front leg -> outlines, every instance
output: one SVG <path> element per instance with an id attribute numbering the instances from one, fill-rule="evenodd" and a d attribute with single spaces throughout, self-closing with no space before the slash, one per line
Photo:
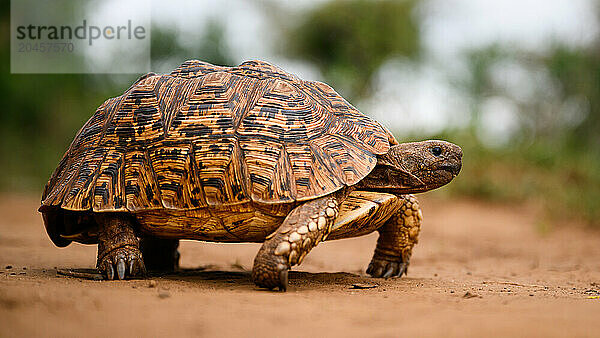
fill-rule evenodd
<path id="1" fill-rule="evenodd" d="M 108 280 L 117 279 L 124 279 L 127 277 L 134 277 L 146 274 L 145 266 L 139 246 L 139 241 L 134 231 L 132 221 L 130 216 L 122 213 L 96 213 L 95 218 L 96 222 L 99 226 L 98 239 L 98 247 L 97 268 Z"/>
<path id="2" fill-rule="evenodd" d="M 292 266 L 301 263 L 310 250 L 327 237 L 338 214 L 340 202 L 345 195 L 343 191 L 338 193 L 303 203 L 290 212 L 279 228 L 267 238 L 255 258 L 252 276 L 256 285 L 270 289 L 277 287 L 284 292 L 287 287 L 288 270 Z"/>
<path id="3" fill-rule="evenodd" d="M 422 216 L 417 199 L 412 195 L 400 196 L 401 205 L 398 210 L 378 231 L 380 234 L 373 258 L 366 272 L 374 277 L 381 277 L 385 278 L 397 276 L 402 276 L 407 270 L 413 247 L 418 241 Z"/>

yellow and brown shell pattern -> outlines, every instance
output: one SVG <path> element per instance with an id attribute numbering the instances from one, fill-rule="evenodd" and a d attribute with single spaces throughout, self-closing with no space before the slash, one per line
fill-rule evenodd
<path id="1" fill-rule="evenodd" d="M 218 241 L 260 241 L 277 227 L 285 216 L 297 202 L 313 199 L 357 183 L 376 166 L 376 155 L 386 153 L 391 145 L 397 143 L 391 134 L 377 122 L 363 115 L 326 84 L 314 81 L 304 81 L 266 62 L 249 60 L 236 67 L 221 67 L 192 59 L 186 62 L 169 74 L 164 75 L 148 74 L 140 78 L 123 95 L 105 101 L 79 131 L 46 186 L 42 196 L 41 212 L 129 212 L 136 216 L 143 230 L 162 237 L 189 238 Z M 60 222 L 60 217 L 45 218 L 47 228 L 60 229 L 60 224 L 49 227 L 48 222 Z"/>

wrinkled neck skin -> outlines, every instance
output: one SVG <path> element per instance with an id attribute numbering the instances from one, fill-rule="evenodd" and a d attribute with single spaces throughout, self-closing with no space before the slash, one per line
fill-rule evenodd
<path id="1" fill-rule="evenodd" d="M 428 190 L 425 184 L 413 175 L 409 175 L 403 172 L 397 172 L 390 170 L 386 166 L 378 164 L 371 173 L 356 185 L 356 189 L 362 190 L 386 192 L 391 194 L 398 195 L 413 193 L 423 192 Z"/>
<path id="2" fill-rule="evenodd" d="M 378 156 L 376 166 L 370 174 L 357 184 L 356 189 L 387 192 L 398 195 L 399 194 L 419 193 L 438 188 L 448 183 L 457 176 L 461 168 L 462 150 L 456 145 L 443 141 L 432 140 L 420 142 L 405 143 L 393 146 L 388 153 Z"/>

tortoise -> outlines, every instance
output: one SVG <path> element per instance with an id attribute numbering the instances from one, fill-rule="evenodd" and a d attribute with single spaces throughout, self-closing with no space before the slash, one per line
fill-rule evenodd
<path id="1" fill-rule="evenodd" d="M 206 62 L 191 59 L 168 74 L 149 73 L 141 77 L 120 96 L 106 100 L 78 132 L 44 189 L 40 208 L 47 233 L 56 246 L 65 247 L 73 241 L 98 245 L 97 268 L 106 279 L 122 279 L 145 275 L 147 270 L 173 271 L 178 268 L 178 240 L 183 239 L 217 242 L 263 242 L 254 262 L 252 277 L 258 287 L 286 290 L 289 268 L 302 262 L 310 250 L 322 241 L 361 236 L 376 231 L 380 233 L 374 255 L 366 273 L 374 277 L 402 276 L 406 272 L 413 247 L 417 243 L 422 214 L 414 194 L 437 188 L 450 182 L 460 171 L 462 151 L 456 144 L 437 140 L 400 144 L 388 130 L 356 109 L 325 83 L 303 80 L 264 61 L 247 61 L 235 67 L 216 66 Z"/>

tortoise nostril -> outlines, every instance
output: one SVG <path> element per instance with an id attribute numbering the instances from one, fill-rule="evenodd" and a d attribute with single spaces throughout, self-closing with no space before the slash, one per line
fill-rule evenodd
<path id="1" fill-rule="evenodd" d="M 458 175 L 462 167 L 462 163 L 460 162 L 458 163 L 454 166 L 455 170 L 453 173 L 456 175 Z"/>

